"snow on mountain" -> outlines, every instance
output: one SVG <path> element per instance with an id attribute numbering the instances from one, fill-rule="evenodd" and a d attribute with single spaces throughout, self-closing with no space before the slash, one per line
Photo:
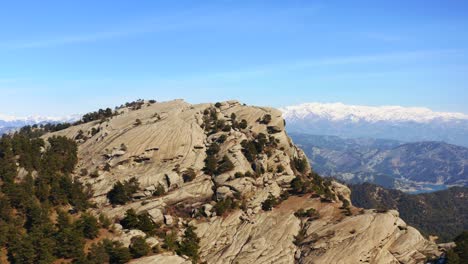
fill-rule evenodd
<path id="1" fill-rule="evenodd" d="M 0 135 L 4 133 L 8 132 L 27 125 L 41 124 L 50 123 L 54 123 L 73 122 L 79 120 L 81 117 L 81 115 L 72 115 L 57 117 L 45 116 L 41 116 L 37 115 L 25 117 L 18 117 L 9 115 L 1 114 L 0 112 Z"/>
<path id="2" fill-rule="evenodd" d="M 462 113 L 436 112 L 427 108 L 417 107 L 385 106 L 380 106 L 376 107 L 368 106 L 346 105 L 342 103 L 305 103 L 298 105 L 281 108 L 284 117 L 289 120 L 298 119 L 317 118 L 326 119 L 334 121 L 339 121 L 348 120 L 356 122 L 361 121 L 373 122 L 384 121 L 426 123 L 436 120 L 443 121 L 468 120 L 468 115 Z"/>
<path id="3" fill-rule="evenodd" d="M 433 111 L 427 108 L 415 107 L 387 106 L 366 106 L 346 105 L 342 103 L 308 103 L 299 105 L 280 108 L 287 123 L 287 129 L 291 132 L 296 132 L 320 135 L 331 135 L 349 138 L 357 138 L 361 137 L 390 139 L 409 142 L 422 141 L 442 141 L 457 145 L 468 146 L 468 115 L 461 113 L 439 112 Z"/>
<path id="4" fill-rule="evenodd" d="M 23 122 L 35 124 L 35 123 L 54 122 L 64 122 L 75 121 L 81 118 L 81 115 L 71 115 L 58 117 L 42 116 L 37 115 L 25 117 L 18 117 L 9 115 L 5 115 L 0 113 L 0 122 Z"/>

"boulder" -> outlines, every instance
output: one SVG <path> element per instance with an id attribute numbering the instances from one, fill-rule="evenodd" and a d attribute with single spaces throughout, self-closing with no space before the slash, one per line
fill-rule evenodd
<path id="1" fill-rule="evenodd" d="M 174 223 L 173 217 L 170 215 L 164 215 L 164 223 L 168 226 L 172 226 Z"/>
<path id="2" fill-rule="evenodd" d="M 216 196 L 218 200 L 223 200 L 227 198 L 228 197 L 232 197 L 233 195 L 233 194 L 230 188 L 226 186 L 222 186 L 216 189 Z"/>
<path id="3" fill-rule="evenodd" d="M 150 237 L 146 239 L 146 243 L 152 248 L 160 244 L 159 240 L 156 238 L 154 237 Z"/>
<path id="4" fill-rule="evenodd" d="M 154 223 L 160 223 L 164 221 L 164 216 L 162 212 L 159 208 L 154 208 L 147 211 L 150 216 L 152 219 Z"/>
<path id="5" fill-rule="evenodd" d="M 130 230 L 125 230 L 122 232 L 121 232 L 120 236 L 116 237 L 115 241 L 116 240 L 120 241 L 126 247 L 128 247 L 131 243 L 132 238 L 139 236 L 144 237 L 146 237 L 146 235 L 143 231 L 134 229 Z"/>
<path id="6" fill-rule="evenodd" d="M 174 172 L 172 171 L 165 174 L 165 176 L 167 184 L 169 190 L 175 189 L 181 186 L 183 183 L 184 182 L 181 176 L 176 172 Z"/>
<path id="7" fill-rule="evenodd" d="M 211 212 L 213 208 L 214 207 L 210 204 L 205 204 L 202 206 L 202 210 L 203 214 L 207 217 L 210 217 L 212 213 Z"/>
<path id="8" fill-rule="evenodd" d="M 146 197 L 148 195 L 144 193 L 146 192 L 143 192 L 139 191 L 141 192 L 137 192 L 133 194 L 132 193 L 132 198 L 135 199 L 142 199 Z"/>

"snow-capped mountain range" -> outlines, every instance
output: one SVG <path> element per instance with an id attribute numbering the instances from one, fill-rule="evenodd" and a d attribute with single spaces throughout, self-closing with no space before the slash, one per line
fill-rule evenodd
<path id="1" fill-rule="evenodd" d="M 70 115 L 66 116 L 58 117 L 38 116 L 38 115 L 26 117 L 19 117 L 8 115 L 0 114 L 0 135 L 6 132 L 14 130 L 23 126 L 30 125 L 39 124 L 52 123 L 73 122 L 79 120 L 81 117 L 81 115 Z"/>
<path id="2" fill-rule="evenodd" d="M 426 123 L 437 120 L 441 121 L 468 120 L 468 115 L 462 113 L 440 112 L 433 111 L 427 108 L 419 107 L 385 106 L 377 106 L 379 107 L 368 106 L 346 105 L 342 103 L 307 103 L 303 104 L 281 108 L 284 117 L 290 120 L 303 120 L 309 118 L 317 118 L 328 119 L 334 121 L 345 121 L 347 120 L 355 122 L 363 121 L 370 122 L 377 122 L 381 121 L 392 122 L 407 122 Z"/>
<path id="3" fill-rule="evenodd" d="M 437 112 L 427 108 L 415 107 L 389 106 L 366 106 L 348 105 L 341 103 L 306 103 L 304 104 L 280 108 L 288 124 L 287 128 L 291 132 L 299 132 L 312 134 L 329 135 L 333 135 L 351 138 L 361 137 L 382 138 L 413 142 L 414 141 L 443 141 L 464 146 L 468 146 L 468 115 L 463 113 Z"/>

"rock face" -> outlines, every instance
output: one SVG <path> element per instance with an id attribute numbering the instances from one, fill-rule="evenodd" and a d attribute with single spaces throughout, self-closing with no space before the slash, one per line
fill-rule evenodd
<path id="1" fill-rule="evenodd" d="M 200 240 L 200 259 L 209 263 L 393 263 L 419 263 L 425 254 L 437 254 L 437 249 L 420 235 L 418 231 L 406 225 L 395 212 L 377 213 L 369 210 L 359 214 L 357 209 L 342 202 L 349 201 L 350 191 L 346 186 L 333 182 L 327 185 L 327 192 L 320 194 L 284 197 L 291 189 L 292 181 L 312 174 L 304 153 L 293 144 L 284 129 L 284 122 L 279 111 L 271 108 L 246 106 L 234 101 L 211 104 L 191 105 L 181 100 L 146 105 L 139 110 L 117 109 L 122 113 L 110 119 L 78 125 L 52 134 L 75 138 L 79 134 L 88 135 L 79 142 L 79 163 L 75 177 L 92 187 L 96 204 L 96 213 L 103 213 L 117 221 L 122 219 L 128 209 L 147 213 L 155 223 L 162 224 L 167 228 L 179 229 L 180 234 L 187 223 L 195 226 Z M 132 196 L 132 201 L 124 205 L 111 206 L 105 196 L 117 181 L 124 181 L 132 178 L 138 179 L 140 190 Z M 165 253 L 136 260 L 131 263 L 188 263 L 186 259 Z M 238 202 L 243 206 L 217 216 L 219 209 L 216 204 L 230 199 Z M 136 231 L 121 230 L 118 239 L 127 242 L 135 235 L 141 235 Z M 295 214 L 299 209 L 315 209 L 320 216 L 314 217 Z M 283 201 L 270 211 L 263 205 L 278 199 Z M 215 151 L 216 162 L 210 165 L 209 160 Z M 146 238 L 153 244 L 158 244 L 158 238 Z M 156 194 L 162 187 L 165 192 Z M 91 174 L 81 173 L 84 169 Z"/>
<path id="2" fill-rule="evenodd" d="M 192 262 L 179 256 L 173 255 L 164 255 L 160 254 L 160 255 L 151 256 L 138 259 L 130 262 L 132 264 L 155 264 L 153 263 L 162 264 L 191 264 Z"/>
<path id="3" fill-rule="evenodd" d="M 210 263 L 250 263 L 255 260 L 258 263 L 293 263 L 296 248 L 293 243 L 294 237 L 299 231 L 299 220 L 292 214 L 283 214 L 275 212 L 258 214 L 253 216 L 244 216 L 242 211 L 238 211 L 225 218 L 218 218 L 212 222 L 202 223 L 197 225 L 199 233 L 202 238 L 202 256 Z"/>
<path id="4" fill-rule="evenodd" d="M 437 246 L 423 238 L 417 230 L 406 225 L 398 216 L 397 211 L 391 211 L 384 213 L 366 212 L 362 214 L 351 217 L 347 217 L 338 223 L 330 223 L 324 224 L 322 219 L 315 221 L 307 225 L 305 229 L 307 235 L 305 239 L 301 244 L 301 249 L 302 253 L 299 263 L 417 263 L 423 263 L 427 257 L 425 254 L 430 254 L 437 251 Z"/>

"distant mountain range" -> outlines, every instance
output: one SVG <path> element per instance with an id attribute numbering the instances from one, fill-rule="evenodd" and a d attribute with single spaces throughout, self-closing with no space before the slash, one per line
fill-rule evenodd
<path id="1" fill-rule="evenodd" d="M 416 227 L 423 233 L 427 235 L 436 235 L 444 242 L 450 241 L 464 230 L 468 230 L 468 188 L 454 187 L 447 190 L 429 193 L 414 195 L 409 195 L 397 190 L 389 190 L 373 184 L 361 184 L 359 185 L 351 185 L 351 197 L 353 205 L 365 208 L 379 208 L 380 210 L 389 209 L 396 209 L 400 212 L 400 217 L 409 224 Z"/>
<path id="2" fill-rule="evenodd" d="M 81 115 L 72 115 L 60 117 L 51 117 L 39 116 L 19 117 L 0 114 L 0 135 L 27 125 L 41 124 L 50 123 L 73 122 L 79 120 L 81 117 Z"/>
<path id="3" fill-rule="evenodd" d="M 375 183 L 390 188 L 398 189 L 412 193 L 431 191 L 442 189 L 453 185 L 468 186 L 468 148 L 435 141 L 408 143 L 393 140 L 375 139 L 346 139 L 335 136 L 327 136 L 290 133 L 292 140 L 303 149 L 310 160 L 313 169 L 322 175 L 333 177 L 346 182 L 355 184 L 366 182 Z"/>
<path id="4" fill-rule="evenodd" d="M 443 141 L 449 143 L 468 147 L 468 115 L 460 113 L 436 112 L 426 108 L 393 106 L 384 106 L 376 107 L 347 105 L 340 103 L 308 103 L 299 105 L 285 107 L 281 109 L 287 124 L 288 132 L 294 132 L 325 135 L 334 135 L 349 138 L 385 138 L 408 142 L 425 141 Z"/>

